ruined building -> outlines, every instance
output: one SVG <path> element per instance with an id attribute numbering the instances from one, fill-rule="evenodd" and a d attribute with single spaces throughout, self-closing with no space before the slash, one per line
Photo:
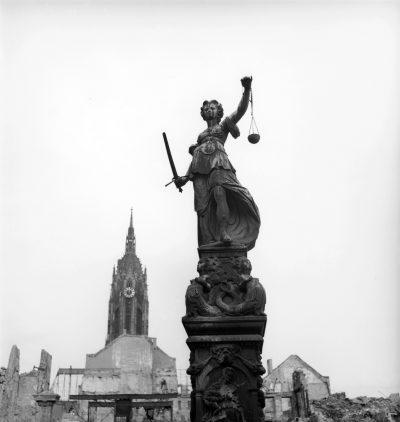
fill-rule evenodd
<path id="1" fill-rule="evenodd" d="M 113 271 L 109 303 L 107 332 L 105 346 L 95 353 L 86 355 L 86 363 L 84 368 L 59 368 L 50 389 L 51 356 L 43 350 L 39 365 L 29 373 L 19 374 L 19 351 L 16 346 L 12 347 L 8 368 L 0 368 L 0 422 L 71 422 L 76 421 L 101 422 L 126 422 L 134 420 L 171 420 L 173 416 L 176 420 L 183 421 L 188 420 L 190 408 L 189 389 L 179 386 L 179 393 L 175 358 L 171 357 L 158 347 L 156 338 L 148 337 L 149 309 L 147 286 L 147 273 L 136 254 L 136 242 L 131 213 L 124 254 Z"/>
<path id="2" fill-rule="evenodd" d="M 0 368 L 0 422 L 28 422 L 41 420 L 41 411 L 40 407 L 36 402 L 34 396 L 38 394 L 48 392 L 50 380 L 51 363 L 52 357 L 44 350 L 41 351 L 40 361 L 38 366 L 33 368 L 32 371 L 25 373 L 20 373 L 20 350 L 14 345 L 11 350 L 7 368 Z"/>
<path id="3" fill-rule="evenodd" d="M 330 384 L 329 377 L 323 376 L 299 357 L 296 355 L 291 355 L 276 368 L 273 368 L 271 359 L 267 361 L 268 372 L 263 381 L 263 389 L 265 396 L 265 404 L 264 413 L 266 421 L 285 421 L 298 417 L 305 417 L 310 415 L 310 401 L 317 400 L 330 396 Z"/>
<path id="4" fill-rule="evenodd" d="M 156 339 L 148 336 L 148 320 L 149 308 L 147 288 L 147 274 L 136 254 L 136 242 L 131 213 L 124 254 L 113 271 L 109 303 L 107 333 L 105 347 L 93 354 L 87 354 L 85 368 L 59 368 L 51 390 L 61 398 L 53 407 L 57 407 L 60 402 L 68 402 L 79 417 L 92 422 L 131 421 L 135 414 L 141 419 L 146 412 L 152 412 L 154 419 L 170 419 L 174 406 L 174 400 L 178 408 L 177 395 L 177 375 L 175 358 L 171 357 L 158 347 Z"/>

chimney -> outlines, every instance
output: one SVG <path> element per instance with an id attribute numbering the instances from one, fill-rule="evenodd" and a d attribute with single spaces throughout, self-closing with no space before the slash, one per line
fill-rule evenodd
<path id="1" fill-rule="evenodd" d="M 269 375 L 271 374 L 273 370 L 272 359 L 268 359 L 267 362 L 267 374 Z"/>

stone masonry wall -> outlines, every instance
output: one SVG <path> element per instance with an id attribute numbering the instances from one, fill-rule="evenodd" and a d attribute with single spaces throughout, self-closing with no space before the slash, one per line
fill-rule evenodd
<path id="1" fill-rule="evenodd" d="M 169 356 L 159 348 L 156 345 L 153 350 L 153 370 L 152 374 L 153 382 L 153 393 L 171 393 L 176 392 L 178 387 L 177 380 L 176 362 L 175 358 Z"/>
<path id="2" fill-rule="evenodd" d="M 28 373 L 24 373 L 20 374 L 20 353 L 17 347 L 13 346 L 11 351 L 7 368 L 2 368 L 0 375 L 0 422 L 28 422 L 39 421 L 41 416 L 41 412 L 33 397 L 34 394 L 37 394 L 49 389 L 51 365 L 51 355 L 44 350 L 41 351 L 41 356 L 39 366 Z"/>
<path id="3" fill-rule="evenodd" d="M 267 391 L 282 392 L 288 392 L 293 391 L 292 373 L 299 369 L 304 373 L 310 400 L 318 400 L 330 395 L 329 386 L 329 378 L 327 377 L 319 376 L 307 365 L 302 362 L 296 355 L 292 355 L 282 364 L 273 370 L 271 374 L 267 375 L 264 379 L 264 385 Z"/>
<path id="4" fill-rule="evenodd" d="M 0 390 L 0 421 L 8 422 L 11 418 L 14 412 L 14 409 L 17 403 L 18 386 L 19 380 L 20 358 L 20 350 L 14 345 L 11 350 L 7 368 L 2 368 Z"/>

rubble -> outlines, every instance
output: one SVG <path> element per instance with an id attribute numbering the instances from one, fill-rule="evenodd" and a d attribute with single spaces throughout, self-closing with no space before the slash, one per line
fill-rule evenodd
<path id="1" fill-rule="evenodd" d="M 378 398 L 361 396 L 354 399 L 347 398 L 344 393 L 337 393 L 320 400 L 315 400 L 311 402 L 313 413 L 311 418 L 311 422 L 335 422 L 339 421 L 352 422 L 370 422 L 375 421 L 379 422 L 394 421 L 400 421 L 400 401 L 393 399 L 395 397 L 385 398 Z"/>

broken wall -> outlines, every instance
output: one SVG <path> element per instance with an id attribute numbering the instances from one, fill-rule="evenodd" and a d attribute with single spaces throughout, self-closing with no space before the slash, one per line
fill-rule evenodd
<path id="1" fill-rule="evenodd" d="M 159 348 L 155 345 L 153 352 L 153 369 L 152 373 L 153 385 L 153 393 L 170 393 L 177 392 L 178 386 L 177 374 L 176 367 L 176 359 L 169 356 Z"/>
<path id="2" fill-rule="evenodd" d="M 293 391 L 293 383 L 292 376 L 294 372 L 300 370 L 304 373 L 309 397 L 310 400 L 319 400 L 330 395 L 330 390 L 329 377 L 322 376 L 302 360 L 296 355 L 292 355 L 280 365 L 264 378 L 263 383 L 266 391 L 281 392 L 289 392 Z"/>
<path id="3" fill-rule="evenodd" d="M 14 345 L 11 350 L 7 368 L 2 368 L 0 379 L 0 422 L 28 422 L 39 421 L 41 417 L 41 410 L 32 396 L 49 389 L 51 365 L 51 355 L 42 349 L 39 366 L 27 373 L 20 373 L 20 353 L 18 348 Z"/>

